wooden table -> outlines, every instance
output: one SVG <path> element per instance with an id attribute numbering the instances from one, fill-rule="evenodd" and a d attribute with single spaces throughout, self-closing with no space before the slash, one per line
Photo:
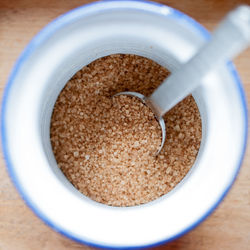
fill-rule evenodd
<path id="1" fill-rule="evenodd" d="M 233 187 L 225 199 L 211 216 L 199 226 L 184 236 L 168 244 L 154 249 L 179 249 L 192 250 L 196 249 L 200 250 L 207 249 L 242 249 L 250 249 L 250 148 L 248 147 L 243 165 L 239 175 Z M 46 24 L 59 15 L 67 11 L 90 1 L 68 0 L 0 0 L 0 89 L 2 93 L 6 81 L 16 59 L 31 38 Z M 89 249 L 89 247 L 76 243 L 66 238 L 55 232 L 44 224 L 41 220 L 37 218 L 21 199 L 12 184 L 7 174 L 4 161 L 1 157 L 0 166 L 0 250 L 28 250 L 32 249 L 41 250 L 58 249 L 62 250 L 69 249 Z M 224 14 L 237 5 L 244 2 L 250 4 L 250 0 L 243 1 L 231 0 L 168 0 L 166 1 L 159 1 L 182 11 L 191 16 L 210 30 L 211 30 Z M 250 100 L 250 48 L 239 57 L 234 61 L 243 82 L 248 100 Z"/>

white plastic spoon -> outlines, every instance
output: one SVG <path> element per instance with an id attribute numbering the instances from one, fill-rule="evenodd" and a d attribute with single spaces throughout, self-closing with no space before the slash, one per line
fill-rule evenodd
<path id="1" fill-rule="evenodd" d="M 173 107 L 196 89 L 201 83 L 203 78 L 213 70 L 224 64 L 235 57 L 241 52 L 248 47 L 250 40 L 250 6 L 243 5 L 238 7 L 227 15 L 218 26 L 216 30 L 214 31 L 210 40 L 202 46 L 198 52 L 186 63 L 180 67 L 177 71 L 172 74 L 154 91 L 152 95 L 148 97 L 136 92 L 121 92 L 115 95 L 128 95 L 137 97 L 152 110 L 160 124 L 162 132 L 162 138 L 160 147 L 156 154 L 160 152 L 165 142 L 166 136 L 165 122 L 162 116 Z"/>

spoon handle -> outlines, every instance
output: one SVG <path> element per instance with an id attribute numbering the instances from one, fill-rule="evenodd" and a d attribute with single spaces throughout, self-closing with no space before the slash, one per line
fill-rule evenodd
<path id="1" fill-rule="evenodd" d="M 146 101 L 149 106 L 153 109 L 158 117 L 162 116 L 174 106 L 190 94 L 201 84 L 201 80 L 210 72 L 215 68 L 233 58 L 245 49 L 248 45 L 250 41 L 250 7 L 248 6 L 242 5 L 229 13 L 222 21 L 212 35 L 211 39 L 201 47 L 201 49 L 190 60 L 171 75 L 162 83 Z"/>

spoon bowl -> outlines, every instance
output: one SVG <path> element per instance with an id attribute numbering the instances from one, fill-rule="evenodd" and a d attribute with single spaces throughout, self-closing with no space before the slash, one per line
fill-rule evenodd
<path id="1" fill-rule="evenodd" d="M 149 107 L 154 114 L 161 128 L 161 144 L 159 148 L 156 153 L 156 156 L 160 153 L 164 145 L 166 137 L 166 128 L 164 119 L 160 116 L 157 116 L 153 109 L 152 108 L 150 104 L 149 106 L 148 98 L 140 93 L 136 92 L 124 91 L 126 92 L 120 92 L 114 95 L 115 96 L 124 95 L 133 96 L 131 97 L 136 97 L 138 99 L 144 104 Z"/>

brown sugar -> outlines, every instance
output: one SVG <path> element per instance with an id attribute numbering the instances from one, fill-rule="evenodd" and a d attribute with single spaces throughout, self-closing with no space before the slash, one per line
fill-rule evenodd
<path id="1" fill-rule="evenodd" d="M 197 106 L 192 96 L 186 98 L 165 115 L 164 119 L 166 123 L 166 142 L 160 154 L 155 156 L 161 142 L 161 131 L 158 123 L 151 111 L 136 98 L 127 96 L 112 96 L 120 91 L 135 91 L 148 96 L 170 74 L 166 69 L 149 59 L 134 55 L 125 55 L 117 54 L 98 59 L 85 67 L 74 75 L 61 92 L 56 102 L 51 120 L 51 140 L 53 151 L 59 167 L 72 184 L 85 195 L 96 201 L 114 206 L 131 206 L 145 203 L 156 199 L 172 190 L 183 178 L 193 165 L 199 149 L 201 138 L 201 120 Z"/>

